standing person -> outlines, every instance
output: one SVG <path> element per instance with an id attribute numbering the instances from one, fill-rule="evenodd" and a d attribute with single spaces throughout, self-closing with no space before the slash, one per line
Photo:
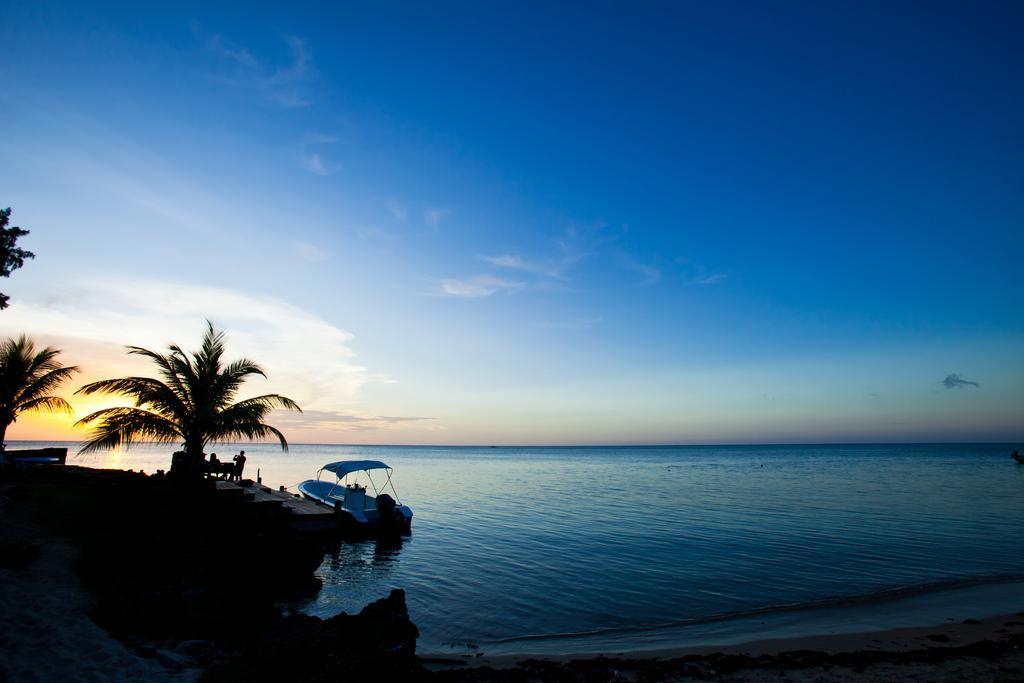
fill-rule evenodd
<path id="1" fill-rule="evenodd" d="M 221 467 L 221 463 L 217 457 L 216 453 L 211 453 L 209 463 L 209 471 L 211 476 L 215 478 L 219 477 L 222 471 Z"/>
<path id="2" fill-rule="evenodd" d="M 232 458 L 235 464 L 232 475 L 232 478 L 240 481 L 246 460 L 245 451 L 243 450 Z"/>

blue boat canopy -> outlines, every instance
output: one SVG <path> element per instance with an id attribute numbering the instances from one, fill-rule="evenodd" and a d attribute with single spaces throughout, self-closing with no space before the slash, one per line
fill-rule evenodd
<path id="1" fill-rule="evenodd" d="M 325 465 L 322 469 L 335 473 L 338 478 L 341 478 L 352 472 L 363 471 L 377 469 L 390 469 L 390 467 L 383 462 L 370 460 L 351 460 L 347 461 L 339 461 Z"/>

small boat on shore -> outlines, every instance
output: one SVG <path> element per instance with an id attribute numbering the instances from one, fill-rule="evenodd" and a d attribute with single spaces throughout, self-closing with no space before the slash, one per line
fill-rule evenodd
<path id="1" fill-rule="evenodd" d="M 68 450 L 66 447 L 60 448 L 53 447 L 49 448 L 33 449 L 4 450 L 3 453 L 6 462 L 24 464 L 57 464 L 61 465 L 65 464 Z"/>
<path id="2" fill-rule="evenodd" d="M 298 490 L 306 498 L 333 508 L 340 526 L 347 531 L 359 533 L 410 533 L 412 514 L 410 507 L 401 504 L 391 479 L 392 468 L 380 461 L 364 460 L 350 460 L 330 463 L 319 469 L 316 479 L 307 480 L 298 485 Z M 382 469 L 386 480 L 378 487 L 370 473 Z M 375 493 L 368 495 L 367 486 L 357 479 L 362 472 Z M 321 478 L 324 472 L 332 473 L 336 479 L 332 482 Z M 389 487 L 393 496 L 385 492 Z"/>

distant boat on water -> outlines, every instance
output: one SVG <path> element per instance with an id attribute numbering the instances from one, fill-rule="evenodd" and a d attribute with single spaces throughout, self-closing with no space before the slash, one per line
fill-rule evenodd
<path id="1" fill-rule="evenodd" d="M 411 533 L 412 512 L 409 507 L 401 504 L 391 479 L 392 468 L 380 461 L 364 460 L 330 462 L 319 470 L 316 479 L 303 481 L 298 487 L 299 492 L 306 498 L 333 508 L 338 518 L 339 525 L 345 530 L 358 533 Z M 367 478 L 374 490 L 374 495 L 368 495 L 366 485 L 348 481 L 349 475 L 366 472 Z M 377 470 L 384 470 L 386 479 L 378 489 L 370 473 Z M 320 478 L 325 471 L 335 475 L 335 482 L 325 481 Z M 387 488 L 391 489 L 393 496 L 385 492 Z"/>
<path id="2" fill-rule="evenodd" d="M 27 464 L 65 464 L 68 448 L 54 447 L 49 448 L 10 450 L 4 450 L 4 455 L 8 462 Z"/>
<path id="3" fill-rule="evenodd" d="M 1024 464 L 1024 456 L 1020 455 L 1017 451 L 1014 451 L 1011 455 L 1014 460 L 1019 464 Z"/>

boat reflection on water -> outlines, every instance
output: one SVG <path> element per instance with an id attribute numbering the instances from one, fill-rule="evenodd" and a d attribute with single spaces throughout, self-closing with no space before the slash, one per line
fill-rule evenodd
<path id="1" fill-rule="evenodd" d="M 413 542 L 410 537 L 391 536 L 367 539 L 335 538 L 326 546 L 324 559 L 316 573 L 319 590 L 290 601 L 289 607 L 294 610 L 325 618 L 344 612 L 356 614 L 371 602 L 387 596 L 391 589 L 401 587 L 391 573 L 400 560 L 400 555 L 404 545 Z"/>
<path id="2" fill-rule="evenodd" d="M 403 545 L 407 538 L 400 536 L 389 536 L 372 539 L 348 538 L 338 538 L 329 545 L 321 570 L 328 569 L 332 572 L 343 572 L 347 569 L 373 567 L 385 570 L 391 566 L 397 559 Z"/>

